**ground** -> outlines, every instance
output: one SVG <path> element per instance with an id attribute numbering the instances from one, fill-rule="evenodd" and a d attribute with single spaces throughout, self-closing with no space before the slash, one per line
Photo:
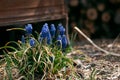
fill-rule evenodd
<path id="1" fill-rule="evenodd" d="M 70 55 L 76 59 L 75 61 L 78 67 L 77 66 L 78 71 L 81 75 L 84 78 L 82 79 L 86 79 L 90 80 L 87 78 L 89 78 L 93 70 L 94 69 L 95 69 L 97 73 L 96 73 L 95 77 L 96 79 L 94 80 L 120 80 L 120 57 L 118 56 L 109 55 L 105 55 L 105 53 L 97 49 L 87 41 L 79 41 L 79 43 L 78 41 L 74 47 L 75 51 L 74 50 L 72 54 Z M 93 42 L 97 44 L 100 47 L 108 51 L 118 53 L 116 54 L 120 54 L 120 40 L 116 39 L 117 40 L 109 39 L 99 39 L 97 40 L 93 40 Z"/>

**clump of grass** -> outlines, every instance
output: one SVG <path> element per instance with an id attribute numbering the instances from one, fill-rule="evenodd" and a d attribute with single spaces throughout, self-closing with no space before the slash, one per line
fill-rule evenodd
<path id="1" fill-rule="evenodd" d="M 94 68 L 93 67 L 92 73 L 91 71 L 90 78 L 88 79 L 92 80 L 96 80 L 96 76 L 99 71 Z"/>
<path id="2" fill-rule="evenodd" d="M 67 41 L 66 35 L 64 34 L 65 32 L 65 28 L 60 24 L 59 23 L 58 28 L 57 32 L 56 30 L 53 24 L 52 24 L 50 29 L 48 28 L 48 24 L 44 24 L 42 29 L 37 39 L 32 35 L 32 26 L 33 25 L 30 24 L 26 25 L 25 29 L 22 29 L 26 31 L 26 35 L 23 35 L 21 39 L 22 40 L 17 42 L 11 41 L 13 42 L 8 42 L 5 46 L 0 48 L 1 49 L 5 49 L 3 50 L 5 54 L 4 59 L 6 63 L 6 71 L 8 76 L 7 76 L 9 80 L 13 80 L 13 76 L 11 70 L 13 68 L 17 68 L 18 70 L 18 74 L 22 75 L 22 78 L 26 80 L 35 80 L 36 75 L 40 76 L 41 80 L 54 79 L 58 78 L 61 79 L 66 79 L 68 75 L 74 76 L 73 65 L 73 63 L 71 59 L 67 57 L 66 56 L 66 50 L 70 50 L 66 47 L 68 46 Z M 16 45 L 16 47 L 10 46 L 8 45 L 11 44 L 11 43 Z M 68 74 L 68 70 L 69 68 L 69 72 Z M 10 30 L 12 30 L 11 28 Z"/>

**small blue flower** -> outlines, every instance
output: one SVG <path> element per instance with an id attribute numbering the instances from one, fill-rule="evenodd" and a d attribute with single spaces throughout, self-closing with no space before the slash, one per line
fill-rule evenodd
<path id="1" fill-rule="evenodd" d="M 45 23 L 42 28 L 42 31 L 44 29 L 49 30 L 48 24 L 46 23 Z"/>
<path id="2" fill-rule="evenodd" d="M 29 43 L 31 47 L 35 46 L 35 41 L 32 37 L 29 41 Z"/>
<path id="3" fill-rule="evenodd" d="M 58 35 L 57 40 L 62 40 L 62 39 L 61 35 Z"/>
<path id="4" fill-rule="evenodd" d="M 24 45 L 25 42 L 25 38 L 24 35 L 22 35 L 21 41 Z"/>
<path id="5" fill-rule="evenodd" d="M 67 39 L 66 35 L 63 35 L 62 38 L 62 48 L 65 49 L 67 45 Z"/>
<path id="6" fill-rule="evenodd" d="M 54 24 L 51 24 L 50 32 L 53 39 L 55 36 L 56 29 Z"/>
<path id="7" fill-rule="evenodd" d="M 48 30 L 45 28 L 43 28 L 40 34 L 40 37 L 45 38 L 46 38 L 47 34 L 48 34 Z"/>
<path id="8" fill-rule="evenodd" d="M 32 28 L 33 30 L 32 25 L 33 24 L 27 24 L 25 27 L 25 32 L 26 30 L 27 34 L 31 34 L 32 32 Z"/>
<path id="9" fill-rule="evenodd" d="M 61 43 L 62 39 L 61 35 L 58 35 L 57 40 L 58 41 L 57 44 L 58 45 L 60 46 L 62 42 Z"/>
<path id="10" fill-rule="evenodd" d="M 58 31 L 59 29 L 62 25 L 63 24 L 59 23 L 57 29 L 58 27 Z"/>
<path id="11" fill-rule="evenodd" d="M 52 42 L 52 40 L 50 32 L 47 34 L 47 44 L 51 44 Z"/>
<path id="12" fill-rule="evenodd" d="M 46 26 L 48 26 L 48 23 L 43 24 Z"/>
<path id="13" fill-rule="evenodd" d="M 65 29 L 62 24 L 58 24 L 58 31 L 61 36 L 65 34 Z"/>

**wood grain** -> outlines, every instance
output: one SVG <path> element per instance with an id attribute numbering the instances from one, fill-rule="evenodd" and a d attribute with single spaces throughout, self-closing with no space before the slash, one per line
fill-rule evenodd
<path id="1" fill-rule="evenodd" d="M 27 23 L 36 22 L 48 20 L 54 20 L 58 19 L 65 18 L 66 12 L 64 2 L 64 0 L 1 0 L 0 5 L 0 26 L 4 26 L 14 24 L 18 24 Z"/>

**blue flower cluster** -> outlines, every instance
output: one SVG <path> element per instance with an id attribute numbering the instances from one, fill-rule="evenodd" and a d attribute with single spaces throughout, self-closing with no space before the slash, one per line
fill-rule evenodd
<path id="1" fill-rule="evenodd" d="M 68 43 L 67 40 L 65 33 L 65 29 L 62 24 L 58 24 L 57 29 L 56 28 L 54 24 L 52 24 L 51 23 L 50 28 L 47 23 L 45 23 L 42 28 L 39 36 L 39 42 L 46 41 L 47 44 L 49 45 L 53 43 L 53 39 L 56 39 L 57 43 L 58 46 L 62 45 L 62 49 L 65 49 Z M 28 24 L 25 26 L 25 30 L 28 35 L 32 34 L 32 29 L 33 31 L 32 24 Z M 34 38 L 30 38 L 29 43 L 31 47 L 34 47 L 35 46 L 35 42 Z M 23 43 L 25 43 L 25 38 L 26 37 L 22 36 L 21 41 Z"/>

